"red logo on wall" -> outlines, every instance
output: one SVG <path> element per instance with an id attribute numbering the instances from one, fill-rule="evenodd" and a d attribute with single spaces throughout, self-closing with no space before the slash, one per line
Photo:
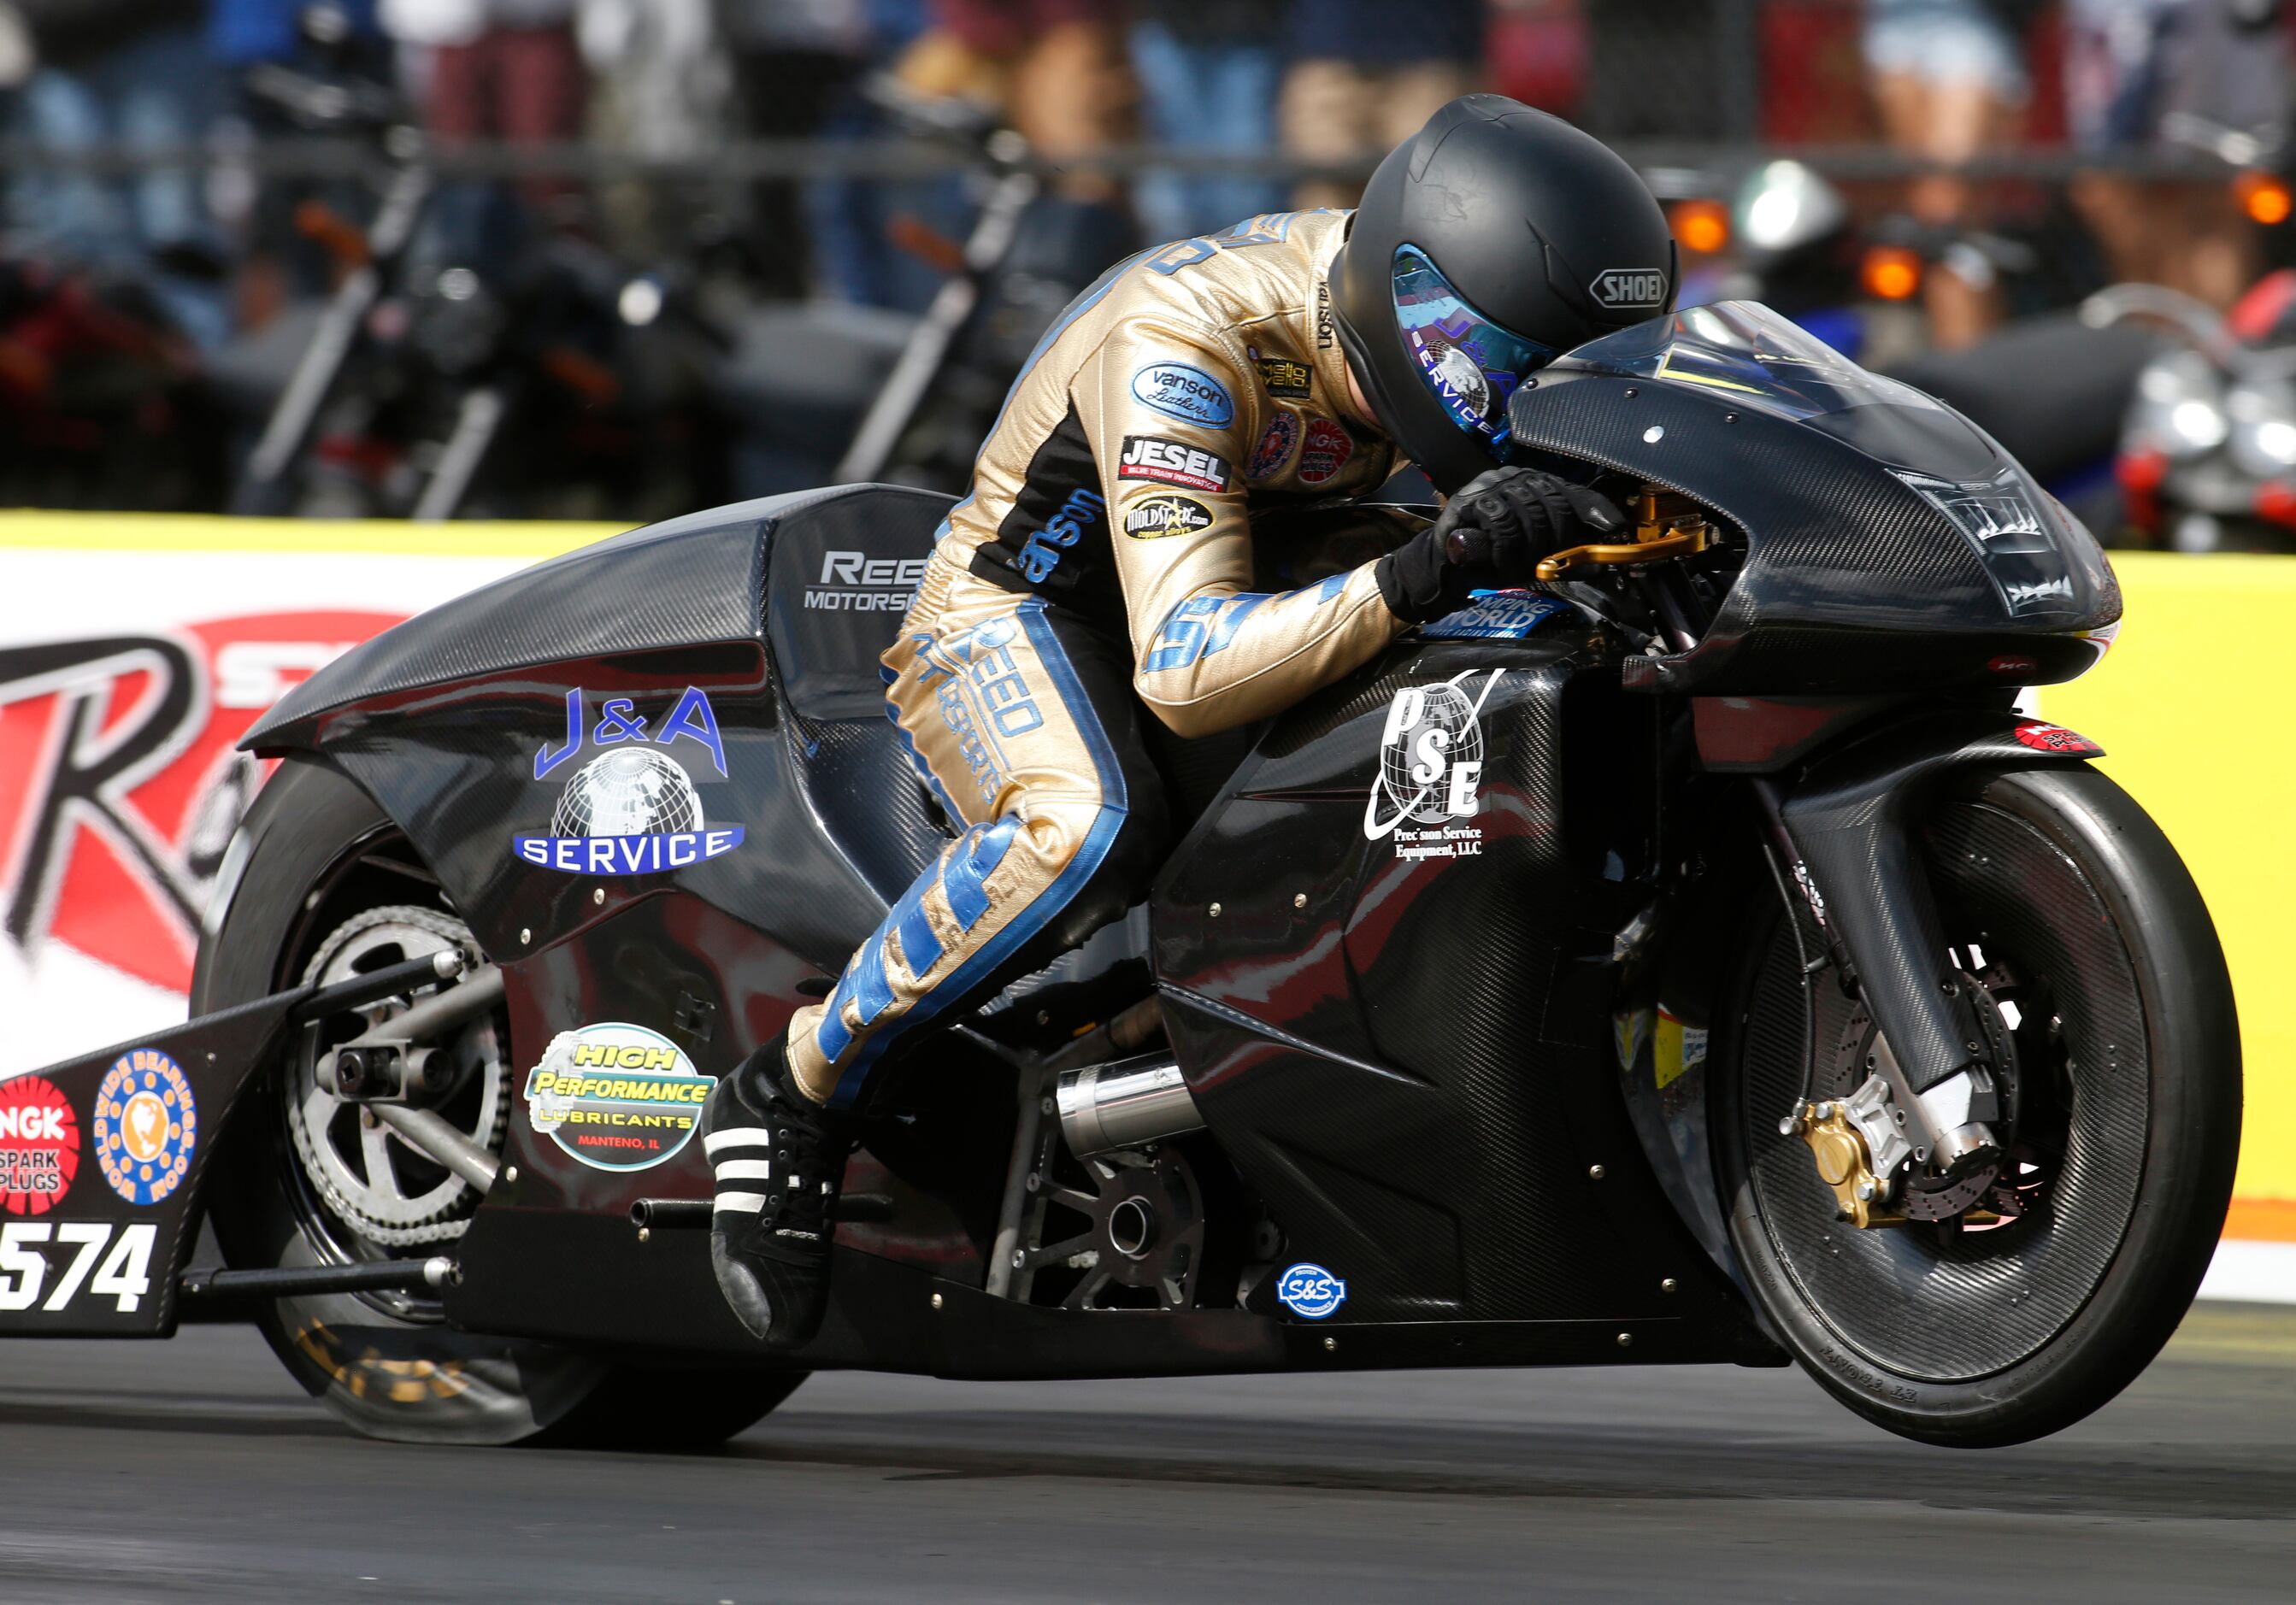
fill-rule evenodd
<path id="1" fill-rule="evenodd" d="M 344 650 L 400 620 L 398 614 L 330 611 L 265 614 L 189 625 L 178 632 L 93 638 L 0 648 L 0 937 L 31 956 L 50 938 L 160 987 L 187 991 L 200 917 L 230 837 L 267 768 L 234 745 L 278 697 Z"/>
<path id="2" fill-rule="evenodd" d="M 79 1129 L 70 1102 L 57 1087 L 41 1077 L 25 1074 L 0 1082 L 0 1209 L 11 1215 L 37 1216 L 49 1212 L 66 1198 L 80 1161 Z"/>

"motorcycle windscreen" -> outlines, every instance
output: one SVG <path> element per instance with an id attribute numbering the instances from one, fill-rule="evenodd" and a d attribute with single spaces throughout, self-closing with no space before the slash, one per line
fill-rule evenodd
<path id="1" fill-rule="evenodd" d="M 2109 571 L 2096 543 L 2020 466 L 1954 410 L 1916 389 L 1865 370 L 1764 305 L 1742 301 L 1687 308 L 1590 341 L 1554 362 L 1553 370 L 1607 373 L 1698 390 L 1720 404 L 1767 413 L 1821 432 L 1879 461 L 1948 518 L 1972 547 L 2012 616 L 2038 623 L 2083 617 L 2082 599 L 2110 590 Z"/>

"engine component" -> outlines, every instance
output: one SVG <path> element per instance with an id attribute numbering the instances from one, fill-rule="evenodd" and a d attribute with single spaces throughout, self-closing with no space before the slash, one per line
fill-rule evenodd
<path id="1" fill-rule="evenodd" d="M 1111 1063 L 1086 1066 L 1061 1072 L 1055 1101 L 1063 1136 L 1071 1152 L 1080 1159 L 1202 1129 L 1204 1124 L 1175 1060 L 1160 1054 Z"/>

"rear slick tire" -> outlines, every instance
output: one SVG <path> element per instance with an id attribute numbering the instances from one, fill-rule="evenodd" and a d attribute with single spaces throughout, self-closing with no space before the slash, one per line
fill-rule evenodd
<path id="1" fill-rule="evenodd" d="M 1716 1151 L 1734 1249 L 1773 1330 L 1822 1387 L 1859 1414 L 1903 1437 L 1945 1446 L 1983 1447 L 2023 1442 L 2062 1429 L 2113 1398 L 2149 1364 L 2187 1312 L 2218 1241 L 2231 1192 L 2241 1129 L 2241 1052 L 2231 984 L 2213 925 L 2184 864 L 2152 820 L 2108 777 L 2084 766 L 1967 775 L 1939 790 L 1923 823 L 1923 841 L 1948 942 L 1994 979 L 1988 990 L 2023 1001 L 2011 1029 L 2030 1160 L 2045 1200 L 2024 1217 L 1972 1230 L 1922 1224 L 1865 1231 L 1841 1222 L 1801 1141 L 1776 1131 L 1807 1071 L 1824 1099 L 1865 1072 L 1845 1047 L 1858 1028 L 1829 968 L 1805 1003 L 1794 925 L 1807 917 L 1770 902 L 1753 917 L 1733 1003 L 1718 1011 Z"/>
<path id="2" fill-rule="evenodd" d="M 538 1342 L 459 1331 L 446 1324 L 436 1305 L 398 1296 L 343 1294 L 275 1299 L 258 1306 L 254 1322 L 295 1380 L 357 1432 L 371 1437 L 429 1444 L 569 1445 L 691 1452 L 709 1448 L 751 1426 L 803 1382 L 804 1372 L 637 1367 Z M 416 856 L 367 794 L 337 772 L 320 764 L 290 759 L 258 796 L 232 848 L 244 865 L 235 880 L 226 870 L 219 921 L 203 938 L 192 990 L 193 1014 L 258 998 L 296 983 L 324 936 L 373 913 L 433 931 L 463 929 Z M 390 1247 L 357 1238 L 316 1198 L 291 1134 L 281 1079 L 298 1060 L 291 1044 L 235 1102 L 205 1200 L 227 1263 L 238 1269 L 454 1252 L 452 1239 Z"/>

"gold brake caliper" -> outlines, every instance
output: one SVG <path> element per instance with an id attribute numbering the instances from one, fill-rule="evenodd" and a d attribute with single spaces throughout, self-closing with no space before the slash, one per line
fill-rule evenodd
<path id="1" fill-rule="evenodd" d="M 1888 1189 L 1874 1170 L 1866 1138 L 1848 1118 L 1841 1101 L 1824 1101 L 1813 1105 L 1805 1104 L 1781 1122 L 1781 1134 L 1800 1134 L 1810 1150 L 1818 1175 L 1836 1194 L 1838 1217 L 1862 1229 L 1905 1224 L 1906 1217 L 1888 1208 L 1885 1198 Z"/>

